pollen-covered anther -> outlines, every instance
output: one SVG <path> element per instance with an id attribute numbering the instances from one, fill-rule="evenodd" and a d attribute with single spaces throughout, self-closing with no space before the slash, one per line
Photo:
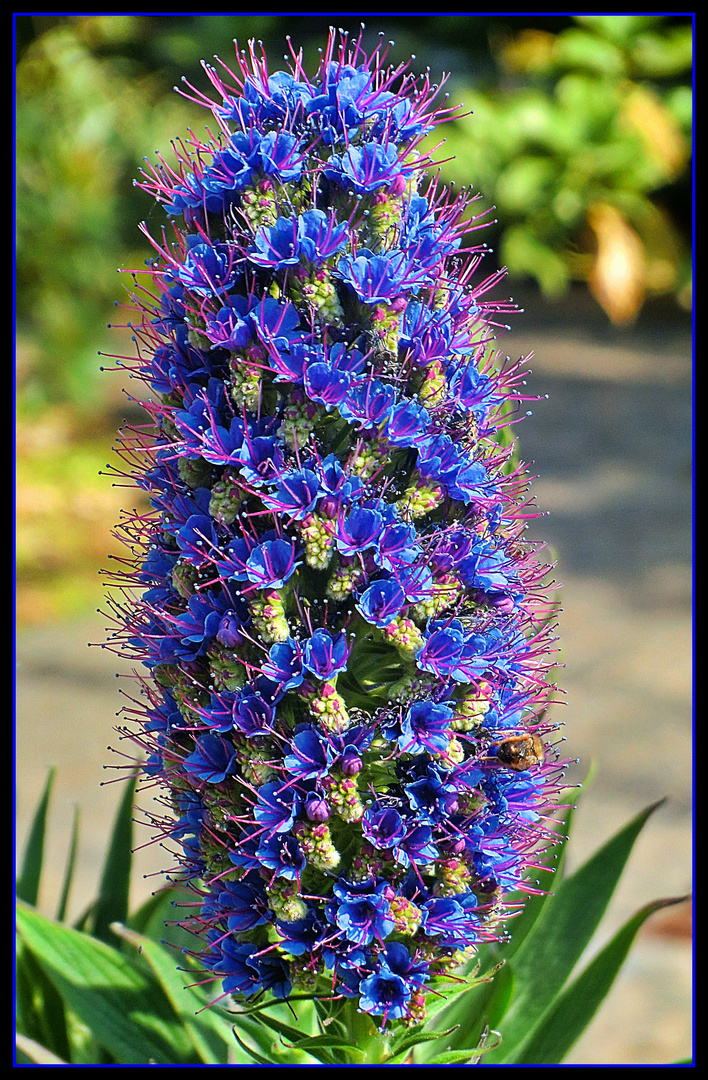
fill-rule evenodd
<path id="1" fill-rule="evenodd" d="M 233 524 L 237 517 L 245 495 L 244 490 L 235 474 L 230 469 L 225 469 L 220 480 L 215 481 L 211 489 L 209 504 L 209 514 L 217 521 L 228 526 Z"/>
<path id="2" fill-rule="evenodd" d="M 350 464 L 351 473 L 365 480 L 371 479 L 380 469 L 390 455 L 390 447 L 386 440 L 372 440 L 360 446 Z"/>
<path id="3" fill-rule="evenodd" d="M 337 691 L 333 682 L 325 682 L 312 689 L 308 688 L 303 694 L 312 713 L 324 730 L 331 733 L 344 732 L 350 725 L 350 718 L 343 697 Z"/>
<path id="4" fill-rule="evenodd" d="M 277 194 L 272 185 L 260 184 L 244 188 L 241 197 L 241 205 L 245 217 L 254 231 L 261 226 L 271 226 L 275 224 L 278 218 L 278 207 Z"/>
<path id="5" fill-rule="evenodd" d="M 246 681 L 246 669 L 234 650 L 222 645 L 216 639 L 208 646 L 207 653 L 211 678 L 215 689 L 234 692 L 243 686 Z"/>
<path id="6" fill-rule="evenodd" d="M 448 390 L 446 377 L 440 361 L 433 361 L 426 367 L 423 380 L 418 390 L 418 400 L 429 409 L 446 401 Z"/>
<path id="7" fill-rule="evenodd" d="M 337 567 L 331 575 L 326 586 L 326 595 L 332 600 L 345 600 L 366 577 L 359 561 L 352 560 Z"/>
<path id="8" fill-rule="evenodd" d="M 235 747 L 235 756 L 244 779 L 249 783 L 255 786 L 260 786 L 271 780 L 276 774 L 265 749 L 257 744 L 252 744 L 241 738 L 234 739 Z"/>
<path id="9" fill-rule="evenodd" d="M 282 421 L 277 433 L 278 437 L 292 450 L 302 447 L 306 445 L 321 413 L 320 408 L 305 398 L 301 391 L 293 390 L 290 396 L 290 402 L 282 411 Z"/>
<path id="10" fill-rule="evenodd" d="M 285 923 L 295 923 L 305 918 L 307 911 L 307 905 L 299 897 L 299 890 L 297 882 L 288 880 L 282 877 L 277 877 L 266 886 L 268 902 L 276 918 Z"/>
<path id="11" fill-rule="evenodd" d="M 402 1023 L 408 1027 L 414 1027 L 423 1024 L 426 1018 L 426 1000 L 425 993 L 421 990 L 417 990 L 412 995 L 405 1014 L 402 1018 Z"/>
<path id="12" fill-rule="evenodd" d="M 451 607 L 464 593 L 464 587 L 455 574 L 442 575 L 433 582 L 430 596 L 414 605 L 411 610 L 413 617 L 419 621 L 433 618 Z"/>
<path id="13" fill-rule="evenodd" d="M 294 302 L 299 305 L 304 305 L 315 309 L 324 323 L 338 323 L 344 318 L 334 282 L 328 267 L 321 265 L 319 266 L 299 266 L 291 278 L 290 287 Z"/>

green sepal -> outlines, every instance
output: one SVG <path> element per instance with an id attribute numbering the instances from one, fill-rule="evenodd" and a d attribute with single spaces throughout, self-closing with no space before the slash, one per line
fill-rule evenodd
<path id="1" fill-rule="evenodd" d="M 235 1027 L 232 1029 L 235 1038 L 238 1044 L 249 1058 L 259 1064 L 264 1064 L 271 1065 L 276 1063 L 273 1060 L 262 1055 L 248 1046 L 240 1037 Z"/>
<path id="2" fill-rule="evenodd" d="M 477 1064 L 484 1054 L 490 1052 L 498 1047 L 501 1041 L 501 1035 L 495 1031 L 490 1033 L 494 1035 L 494 1040 L 488 1044 L 490 1031 L 486 1028 L 477 1044 L 474 1048 L 466 1048 L 450 1051 L 445 1051 L 431 1060 L 428 1064 Z"/>
<path id="3" fill-rule="evenodd" d="M 330 1034 L 315 1036 L 301 1037 L 292 1044 L 291 1048 L 306 1051 L 312 1056 L 326 1064 L 341 1064 L 340 1058 L 329 1051 L 344 1051 L 347 1056 L 355 1060 L 346 1062 L 350 1064 L 355 1063 L 362 1063 L 366 1057 L 366 1051 L 346 1039 Z"/>
<path id="4" fill-rule="evenodd" d="M 485 1030 L 497 1028 L 505 1013 L 514 990 L 513 970 L 508 964 L 501 962 L 484 977 L 475 981 L 473 985 L 455 996 L 440 1015 L 439 1019 L 452 1026 L 444 1049 L 451 1052 L 465 1048 L 464 1044 L 472 1041 L 476 1043 L 483 1037 Z M 424 1050 L 421 1059 L 427 1064 L 432 1063 Z"/>

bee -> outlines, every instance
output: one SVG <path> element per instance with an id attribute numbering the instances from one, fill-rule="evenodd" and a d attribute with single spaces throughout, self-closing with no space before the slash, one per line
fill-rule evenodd
<path id="1" fill-rule="evenodd" d="M 520 734 L 505 739 L 496 746 L 496 757 L 500 764 L 517 771 L 522 771 L 543 763 L 544 757 L 544 744 L 537 734 L 530 733 Z"/>

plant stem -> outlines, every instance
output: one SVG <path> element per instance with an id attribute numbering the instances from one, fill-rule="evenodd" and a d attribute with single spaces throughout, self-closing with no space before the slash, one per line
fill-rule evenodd
<path id="1" fill-rule="evenodd" d="M 363 1062 L 359 1061 L 357 1063 L 364 1064 L 383 1063 L 388 1055 L 389 1051 L 389 1035 L 380 1031 L 377 1027 L 374 1019 L 369 1015 L 358 1010 L 356 999 L 349 999 L 345 1006 L 341 1018 L 346 1025 L 348 1038 L 351 1043 L 356 1045 L 365 1055 Z"/>

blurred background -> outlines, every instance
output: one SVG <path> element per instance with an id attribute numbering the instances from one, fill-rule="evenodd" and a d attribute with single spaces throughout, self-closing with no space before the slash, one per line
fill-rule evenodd
<path id="1" fill-rule="evenodd" d="M 534 525 L 534 535 L 547 541 L 562 587 L 560 638 L 568 754 L 581 760 L 568 779 L 580 784 L 594 761 L 597 774 L 582 796 L 573 857 L 578 863 L 648 802 L 667 798 L 647 826 L 602 928 L 603 941 L 644 901 L 691 892 L 692 538 L 692 15 L 532 15 L 350 16 L 342 25 L 355 37 L 363 17 L 368 47 L 391 40 L 389 58 L 446 81 L 451 103 L 464 102 L 467 115 L 435 132 L 446 139 L 435 154 L 444 180 L 482 192 L 478 208 L 489 208 L 487 269 L 509 268 L 504 297 L 512 295 L 522 310 L 499 345 L 514 356 L 534 352 L 528 388 L 544 398 L 519 433 L 521 456 L 532 463 L 537 501 L 549 514 Z M 57 766 L 48 858 L 58 875 L 63 867 L 74 805 L 82 811 L 82 839 L 75 907 L 92 896 L 119 789 L 104 766 L 127 761 L 106 750 L 121 700 L 115 673 L 129 673 L 128 664 L 88 643 L 103 640 L 101 569 L 119 549 L 110 530 L 138 496 L 104 475 L 119 422 L 139 416 L 128 382 L 106 355 L 132 354 L 131 331 L 124 324 L 125 282 L 116 271 L 140 268 L 150 253 L 137 225 L 144 220 L 158 230 L 166 216 L 132 181 L 156 150 L 170 158 L 170 140 L 205 130 L 209 114 L 173 91 L 183 76 L 202 91 L 209 85 L 198 61 L 233 57 L 233 40 L 262 39 L 273 71 L 282 67 L 288 34 L 313 72 L 333 16 L 121 15 L 16 15 L 16 602 L 17 628 L 16 809 L 19 853 L 49 766 Z M 688 1054 L 691 1043 L 691 930 L 689 901 L 650 918 L 615 989 L 568 1063 L 662 1064 Z M 149 876 L 165 866 L 166 855 L 149 845 L 138 852 L 140 871 Z M 48 881 L 42 903 L 50 914 L 60 886 Z M 150 876 L 136 879 L 136 902 L 159 881 Z"/>

